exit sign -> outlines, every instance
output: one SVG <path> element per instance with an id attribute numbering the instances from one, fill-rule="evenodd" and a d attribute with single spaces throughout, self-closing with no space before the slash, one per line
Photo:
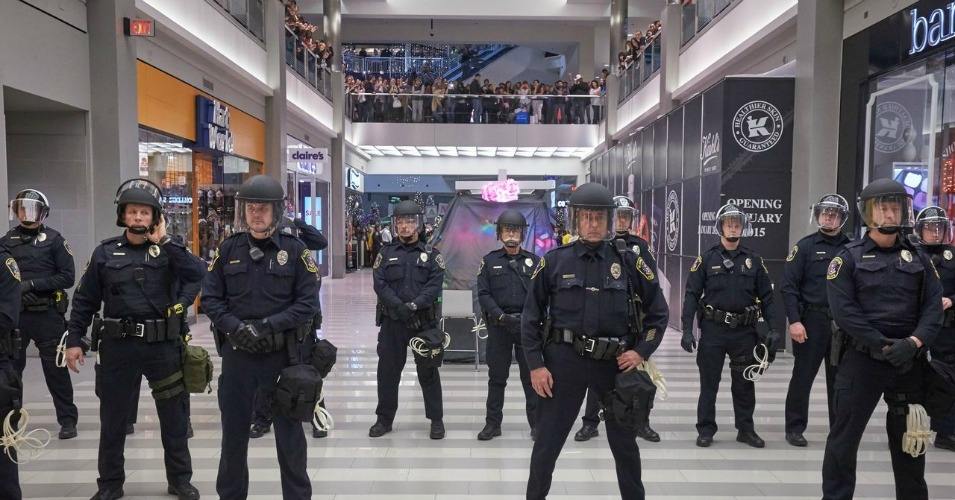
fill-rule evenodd
<path id="1" fill-rule="evenodd" d="M 155 29 L 154 20 L 148 19 L 136 19 L 124 18 L 124 33 L 126 36 L 141 37 L 155 37 Z"/>

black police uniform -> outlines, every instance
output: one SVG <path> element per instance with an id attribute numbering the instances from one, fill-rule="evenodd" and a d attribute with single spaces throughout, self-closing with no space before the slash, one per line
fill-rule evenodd
<path id="1" fill-rule="evenodd" d="M 32 339 L 39 352 L 44 376 L 53 401 L 58 423 L 63 428 L 75 428 L 78 416 L 77 408 L 73 401 L 73 389 L 68 368 L 56 366 L 56 352 L 61 336 L 66 329 L 65 316 L 67 301 L 66 290 L 74 286 L 75 276 L 74 261 L 67 242 L 57 231 L 44 226 L 32 229 L 18 226 L 9 231 L 0 241 L 10 252 L 18 263 L 23 283 L 29 283 L 30 292 L 22 301 L 19 327 L 21 336 L 21 351 L 15 364 L 18 372 L 22 373 L 26 363 L 25 354 L 28 343 Z"/>
<path id="2" fill-rule="evenodd" d="M 288 235 L 298 237 L 312 253 L 312 257 L 316 256 L 318 251 L 324 250 L 328 244 L 327 240 L 319 230 L 299 219 L 288 221 L 287 219 L 281 231 Z M 256 394 L 253 419 L 253 425 L 258 427 L 264 433 L 272 424 L 272 404 L 271 391 L 261 388 Z M 313 319 L 313 329 L 321 328 L 322 316 L 319 294 L 321 287 L 321 278 L 320 273 L 316 273 L 317 282 L 316 291 L 316 302 L 318 310 Z M 307 354 L 316 339 L 314 333 L 306 341 L 306 345 L 301 346 Z M 320 405 L 325 408 L 324 401 Z"/>
<path id="3" fill-rule="evenodd" d="M 272 393 L 279 373 L 290 363 L 287 348 L 278 346 L 271 352 L 252 353 L 234 348 L 230 342 L 221 337 L 237 332 L 244 323 L 267 320 L 276 338 L 282 337 L 285 342 L 294 341 L 295 331 L 310 323 L 316 311 L 316 269 L 307 249 L 298 238 L 277 231 L 267 239 L 255 240 L 247 232 L 238 233 L 222 242 L 203 284 L 202 298 L 204 308 L 217 330 L 222 360 L 218 394 L 222 421 L 222 447 L 216 489 L 221 499 L 243 499 L 247 497 L 249 476 L 247 459 L 249 434 L 256 391 L 260 388 Z M 310 498 L 311 484 L 306 470 L 307 446 L 301 423 L 277 414 L 274 419 L 276 440 L 283 495 L 287 499 Z M 265 254 L 256 261 L 249 254 L 254 246 Z"/>
<path id="4" fill-rule="evenodd" d="M 755 385 L 743 377 L 743 368 L 756 362 L 752 352 L 758 341 L 755 325 L 757 316 L 761 314 L 770 325 L 774 323 L 772 284 L 761 257 L 740 243 L 736 250 L 726 250 L 721 244 L 716 244 L 699 256 L 693 265 L 687 279 L 682 317 L 683 332 L 692 328 L 694 317 L 700 312 L 700 334 L 697 362 L 700 374 L 700 394 L 698 402 L 696 428 L 700 436 L 712 438 L 717 430 L 715 404 L 725 358 L 731 359 L 731 387 L 736 429 L 741 432 L 754 433 Z M 724 266 L 724 260 L 732 261 L 732 266 Z"/>
<path id="5" fill-rule="evenodd" d="M 886 424 L 897 498 L 908 500 L 928 499 L 928 493 L 924 477 L 925 455 L 914 458 L 902 451 L 902 437 L 906 430 L 906 412 L 908 403 L 923 403 L 925 374 L 928 368 L 923 357 L 918 357 L 907 367 L 895 368 L 882 356 L 883 339 L 900 339 L 915 335 L 927 346 L 932 346 L 942 323 L 942 288 L 927 253 L 902 237 L 890 248 L 879 248 L 868 235 L 861 239 L 847 244 L 832 261 L 827 271 L 827 293 L 834 320 L 847 335 L 850 344 L 838 367 L 834 387 L 834 404 L 835 416 L 826 445 L 823 467 L 823 499 L 852 499 L 855 490 L 857 453 L 865 428 L 882 394 L 889 406 Z"/>
<path id="6" fill-rule="evenodd" d="M 555 464 L 588 390 L 602 396 L 613 389 L 618 369 L 614 349 L 605 360 L 581 355 L 573 343 L 565 342 L 567 333 L 584 346 L 591 339 L 596 353 L 598 343 L 604 345 L 624 344 L 621 349 L 633 349 L 645 359 L 649 358 L 660 344 L 667 325 L 668 309 L 654 271 L 631 251 L 620 252 L 609 242 L 600 243 L 594 249 L 581 241 L 550 250 L 542 259 L 532 278 L 532 285 L 525 304 L 522 325 L 522 341 L 529 370 L 546 367 L 553 376 L 552 398 L 539 398 L 537 436 L 532 453 L 527 499 L 544 499 L 550 489 Z M 606 421 L 608 439 L 615 462 L 621 497 L 627 500 L 644 498 L 639 450 L 635 441 L 635 432 L 628 431 L 614 420 Z M 645 313 L 642 332 L 635 332 L 635 318 L 631 318 L 630 294 L 640 295 Z"/>
<path id="7" fill-rule="evenodd" d="M 781 291 L 789 323 L 801 322 L 805 328 L 807 337 L 804 343 L 792 343 L 793 354 L 795 359 L 785 406 L 785 433 L 790 434 L 802 434 L 807 429 L 810 391 L 821 363 L 825 360 L 825 371 L 830 425 L 833 419 L 832 392 L 834 380 L 835 368 L 828 360 L 832 338 L 831 316 L 826 290 L 826 271 L 830 261 L 850 238 L 841 233 L 831 236 L 818 231 L 799 240 L 787 257 Z"/>
<path id="8" fill-rule="evenodd" d="M 626 246 L 637 255 L 642 257 L 653 272 L 656 273 L 658 269 L 657 264 L 654 257 L 650 251 L 648 243 L 641 237 L 628 233 L 622 235 L 616 234 L 614 239 L 621 239 L 626 242 Z M 598 400 L 599 395 L 591 391 L 587 392 L 585 412 L 582 418 L 583 425 L 596 428 L 600 421 L 599 416 Z"/>
<path id="9" fill-rule="evenodd" d="M 8 413 L 15 409 L 15 405 L 22 401 L 22 387 L 20 374 L 14 364 L 14 359 L 19 353 L 14 341 L 14 332 L 18 325 L 21 306 L 20 273 L 16 262 L 4 246 L 0 246 L 0 262 L 4 266 L 0 271 L 0 419 L 5 418 Z M 18 467 L 5 453 L 0 453 L 0 498 L 14 500 L 22 499 L 22 492 L 19 484 Z M 10 452 L 15 459 L 17 452 L 11 448 Z"/>
<path id="10" fill-rule="evenodd" d="M 947 297 L 955 303 L 955 247 L 948 245 L 925 245 L 925 249 L 928 253 L 939 274 L 940 280 L 943 290 L 943 297 Z M 955 365 L 955 306 L 944 310 L 942 327 L 931 349 L 932 359 L 938 359 L 948 364 Z M 946 417 L 941 419 L 933 418 L 931 424 L 938 437 L 947 437 L 951 439 L 955 434 L 955 407 Z"/>
<path id="11" fill-rule="evenodd" d="M 488 331 L 486 354 L 489 375 L 486 420 L 487 424 L 501 427 L 505 391 L 513 354 L 517 358 L 519 373 L 525 396 L 525 408 L 528 424 L 532 430 L 536 423 L 537 394 L 532 388 L 520 336 L 520 319 L 516 320 L 513 326 L 500 319 L 502 315 L 521 314 L 530 284 L 530 278 L 540 258 L 523 248 L 516 255 L 509 255 L 503 247 L 490 252 L 482 258 L 480 270 L 477 277 L 478 299 L 485 314 Z"/>
<path id="12" fill-rule="evenodd" d="M 397 239 L 393 243 L 383 246 L 375 262 L 373 275 L 374 287 L 382 313 L 377 349 L 378 358 L 377 379 L 378 404 L 376 410 L 377 419 L 386 426 L 390 426 L 394 420 L 398 405 L 398 392 L 401 375 L 407 356 L 408 342 L 421 331 L 411 327 L 407 314 L 412 314 L 421 324 L 421 330 L 436 327 L 434 306 L 442 290 L 445 266 L 443 258 L 437 250 L 426 246 L 420 240 L 412 244 L 406 244 Z M 416 372 L 423 392 L 426 418 L 435 422 L 443 420 L 442 391 L 438 367 L 416 364 Z M 417 312 L 406 313 L 408 301 L 417 305 Z"/>
<path id="13" fill-rule="evenodd" d="M 95 249 L 74 296 L 68 327 L 67 348 L 84 347 L 81 339 L 92 321 L 94 325 L 94 346 L 99 354 L 98 394 L 100 398 L 99 491 L 120 490 L 125 480 L 123 455 L 126 437 L 125 430 L 134 394 L 144 375 L 152 387 L 160 424 L 167 478 L 170 485 L 182 485 L 191 481 L 192 467 L 187 443 L 188 413 L 186 405 L 187 394 L 181 380 L 173 380 L 182 367 L 181 318 L 168 316 L 168 310 L 176 301 L 175 289 L 177 282 L 193 283 L 201 280 L 203 273 L 201 261 L 187 252 L 184 246 L 170 238 L 163 245 L 129 243 L 125 234 L 105 240 Z M 103 321 L 94 321 L 94 316 L 103 304 Z"/>

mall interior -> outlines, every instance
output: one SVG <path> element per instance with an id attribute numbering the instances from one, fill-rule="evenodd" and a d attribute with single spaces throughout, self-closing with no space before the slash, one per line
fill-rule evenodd
<path id="1" fill-rule="evenodd" d="M 685 285 L 699 256 L 721 241 L 714 224 L 720 206 L 732 202 L 746 213 L 753 227 L 742 243 L 761 256 L 775 290 L 776 332 L 788 332 L 780 289 L 792 245 L 818 229 L 810 207 L 826 193 L 839 193 L 850 202 L 845 233 L 858 238 L 864 229 L 854 203 L 864 185 L 881 178 L 902 182 L 917 210 L 934 205 L 955 212 L 955 6 L 946 0 L 1 0 L 0 10 L 0 189 L 10 201 L 25 188 L 44 192 L 52 209 L 44 223 L 70 242 L 78 284 L 96 246 L 123 231 L 116 224 L 116 189 L 125 179 L 146 178 L 160 187 L 168 232 L 213 269 L 219 245 L 236 232 L 236 193 L 242 182 L 262 173 L 284 186 L 286 215 L 319 229 L 329 244 L 314 256 L 321 279 L 322 336 L 338 348 L 337 363 L 324 382 L 325 405 L 334 422 L 326 437 L 315 438 L 306 423 L 307 470 L 315 499 L 526 499 L 533 441 L 526 420 L 518 363 L 510 366 L 500 438 L 476 440 L 485 423 L 487 318 L 474 291 L 484 254 L 498 248 L 494 220 L 507 206 L 518 206 L 529 220 L 523 248 L 540 256 L 568 242 L 569 200 L 579 185 L 596 182 L 638 206 L 631 232 L 647 241 L 669 312 L 667 333 L 652 359 L 665 377 L 649 417 L 660 442 L 637 438 L 647 499 L 820 499 L 829 422 L 825 370 L 812 379 L 804 447 L 786 442 L 787 396 L 795 362 L 791 337 L 756 386 L 755 426 L 766 446 L 759 450 L 734 440 L 730 363 L 724 367 L 715 416 L 722 429 L 708 449 L 695 444 L 700 375 L 695 357 L 680 348 Z M 413 363 L 405 364 L 393 432 L 369 438 L 378 400 L 375 266 L 396 234 L 393 210 L 403 200 L 414 200 L 423 211 L 423 236 L 443 256 L 444 278 L 440 327 L 450 336 L 441 372 L 446 438 L 432 440 Z M 92 352 L 71 380 L 78 413 L 75 439 L 56 439 L 60 426 L 36 347 L 29 345 L 22 379 L 29 428 L 46 428 L 53 438 L 18 467 L 23 498 L 86 499 L 97 493 L 101 410 Z M 209 350 L 216 371 L 210 391 L 190 395 L 192 483 L 204 497 L 216 498 L 221 454 L 220 359 L 200 298 L 188 312 L 193 344 Z M 581 422 L 576 419 L 555 468 L 549 498 L 584 499 L 622 498 L 605 426 L 587 442 L 572 439 Z M 133 433 L 125 438 L 125 498 L 168 498 L 157 408 L 144 379 Z M 859 446 L 855 498 L 918 498 L 897 494 L 885 427 L 886 403 L 879 401 Z M 283 483 L 274 432 L 249 442 L 249 498 L 282 498 Z M 928 444 L 924 457 L 930 499 L 955 499 L 955 452 Z M 452 312 L 448 292 L 473 293 L 471 311 Z"/>

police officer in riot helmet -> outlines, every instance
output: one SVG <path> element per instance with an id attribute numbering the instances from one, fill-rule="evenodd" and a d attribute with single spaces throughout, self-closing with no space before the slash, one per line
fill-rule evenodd
<path id="1" fill-rule="evenodd" d="M 830 424 L 833 418 L 832 394 L 835 370 L 838 360 L 831 358 L 831 345 L 832 341 L 831 316 L 826 290 L 826 270 L 830 261 L 849 239 L 842 231 L 848 217 L 848 202 L 839 194 L 825 194 L 811 209 L 811 223 L 817 226 L 818 230 L 795 243 L 787 257 L 781 291 L 789 323 L 789 333 L 793 343 L 794 366 L 787 394 L 785 416 L 785 438 L 790 445 L 804 448 L 808 443 L 803 435 L 808 423 L 810 391 L 820 366 L 824 361 Z"/>
<path id="2" fill-rule="evenodd" d="M 915 224 L 915 235 L 922 239 L 925 248 L 938 272 L 943 291 L 942 297 L 943 319 L 942 327 L 931 350 L 932 358 L 955 366 L 955 308 L 952 307 L 955 300 L 955 249 L 952 245 L 952 225 L 944 209 L 937 206 L 930 206 L 919 212 Z M 931 418 L 931 429 L 937 433 L 934 443 L 937 448 L 955 451 L 955 406 L 941 418 Z"/>
<path id="3" fill-rule="evenodd" d="M 23 394 L 21 372 L 15 365 L 16 358 L 21 355 L 18 345 L 20 341 L 17 329 L 21 307 L 21 277 L 17 262 L 4 246 L 0 245 L 0 262 L 3 266 L 0 270 L 0 422 L 13 413 L 11 421 L 16 422 L 16 416 L 22 406 Z M 0 498 L 18 500 L 22 498 L 19 480 L 16 448 L 7 448 L 6 453 L 0 454 Z M 4 436 L 5 431 L 0 427 L 0 436 Z"/>
<path id="4" fill-rule="evenodd" d="M 445 268 L 444 258 L 438 251 L 420 240 L 419 235 L 423 227 L 423 212 L 413 200 L 403 200 L 394 207 L 393 218 L 397 239 L 381 248 L 373 266 L 374 289 L 378 297 L 376 324 L 381 327 L 378 337 L 377 352 L 379 359 L 377 370 L 378 404 L 376 410 L 377 420 L 369 430 L 369 437 L 379 437 L 391 431 L 398 404 L 398 389 L 410 342 L 424 332 L 434 332 L 437 324 L 435 307 L 442 290 Z M 430 421 L 430 439 L 443 439 L 445 435 L 441 382 L 437 363 L 416 354 L 415 359 L 417 376 L 424 396 L 425 414 Z"/>
<path id="5" fill-rule="evenodd" d="M 533 448 L 527 492 L 527 499 L 543 499 L 548 494 L 556 461 L 589 389 L 605 400 L 612 400 L 623 388 L 619 382 L 641 372 L 635 371 L 659 346 L 667 324 L 668 309 L 655 273 L 644 259 L 623 244 L 612 242 L 614 206 L 610 192 L 600 184 L 588 183 L 578 187 L 569 199 L 569 221 L 578 237 L 574 243 L 553 249 L 542 258 L 534 272 L 522 319 L 522 340 L 534 390 L 540 396 L 536 440 Z M 615 461 L 621 497 L 628 500 L 644 498 L 639 451 L 635 440 L 639 417 L 646 420 L 650 401 L 632 402 L 629 411 L 620 411 L 606 421 L 607 436 Z"/>
<path id="6" fill-rule="evenodd" d="M 657 272 L 657 265 L 646 241 L 642 238 L 632 233 L 633 226 L 640 216 L 639 208 L 626 196 L 619 195 L 613 197 L 615 234 L 614 238 L 624 241 L 627 247 L 637 255 L 642 257 L 653 272 Z M 599 421 L 598 394 L 588 391 L 584 416 L 582 418 L 582 427 L 574 436 L 575 441 L 583 442 L 599 435 L 597 427 Z M 651 442 L 660 442 L 660 435 L 647 424 L 637 430 L 637 436 Z"/>
<path id="7" fill-rule="evenodd" d="M 74 262 L 70 247 L 60 233 L 44 224 L 51 211 L 50 202 L 42 192 L 34 189 L 23 189 L 10 202 L 10 219 L 20 221 L 18 225 L 0 239 L 0 245 L 5 246 L 18 262 L 22 279 L 20 286 L 22 294 L 19 330 L 21 335 L 21 352 L 16 362 L 16 367 L 21 375 L 26 363 L 25 351 L 31 338 L 38 349 L 46 383 L 52 397 L 60 429 L 59 439 L 71 439 L 77 435 L 76 427 L 78 412 L 73 400 L 73 390 L 68 368 L 56 364 L 57 347 L 66 328 L 65 321 L 68 299 L 65 291 L 73 286 L 75 279 Z"/>
<path id="8" fill-rule="evenodd" d="M 146 180 L 134 179 L 123 183 L 116 192 L 117 225 L 126 229 L 123 234 L 103 241 L 94 251 L 74 295 L 66 340 L 66 363 L 75 373 L 83 363 L 85 351 L 91 347 L 98 355 L 97 390 L 100 401 L 100 424 L 98 493 L 92 498 L 101 500 L 122 498 L 124 481 L 123 456 L 127 416 L 131 409 L 132 397 L 143 376 L 147 378 L 156 404 L 165 456 L 167 491 L 181 499 L 199 498 L 199 491 L 190 483 L 192 475 L 191 459 L 187 444 L 188 412 L 185 400 L 187 396 L 182 378 L 182 353 L 181 308 L 176 308 L 174 287 L 177 283 L 193 283 L 202 279 L 203 270 L 201 262 L 167 234 L 162 207 L 162 194 L 158 186 Z M 92 343 L 88 345 L 83 337 L 91 324 Z M 102 308 L 102 317 L 93 317 Z"/>
<path id="9" fill-rule="evenodd" d="M 524 214 L 514 209 L 507 209 L 500 214 L 496 222 L 498 239 L 503 243 L 503 247 L 490 252 L 482 258 L 477 279 L 478 298 L 485 316 L 488 327 L 487 352 L 488 376 L 488 388 L 486 425 L 478 435 L 479 440 L 489 440 L 501 435 L 505 389 L 513 354 L 518 362 L 520 379 L 524 390 L 526 416 L 533 437 L 535 433 L 537 396 L 530 384 L 530 378 L 521 342 L 521 315 L 529 286 L 531 275 L 540 257 L 520 247 L 526 236 L 527 224 Z"/>
<path id="10" fill-rule="evenodd" d="M 751 231 L 748 217 L 734 205 L 726 204 L 717 211 L 715 225 L 721 241 L 696 258 L 687 279 L 682 316 L 683 335 L 681 341 L 682 348 L 691 354 L 698 346 L 697 359 L 700 375 L 700 392 L 697 411 L 697 446 L 709 447 L 717 430 L 715 404 L 725 357 L 730 357 L 733 402 L 738 441 L 760 449 L 766 445 L 754 430 L 753 415 L 755 404 L 755 373 L 765 369 L 767 358 L 771 360 L 780 341 L 779 336 L 768 327 L 774 321 L 772 284 L 761 256 L 741 244 L 741 238 Z M 701 333 L 698 345 L 693 332 L 694 318 L 698 322 Z"/>
<path id="11" fill-rule="evenodd" d="M 315 391 L 320 391 L 320 380 L 302 381 L 302 402 L 295 403 L 281 396 L 296 388 L 285 386 L 295 380 L 290 376 L 299 367 L 311 368 L 296 353 L 307 335 L 311 335 L 311 322 L 317 310 L 316 291 L 316 267 L 305 244 L 296 237 L 277 230 L 283 214 L 285 196 L 281 184 L 267 175 L 255 175 L 242 184 L 236 194 L 236 233 L 220 244 L 203 284 L 202 295 L 203 305 L 214 326 L 217 344 L 222 360 L 220 381 L 218 391 L 222 425 L 222 446 L 216 488 L 220 499 L 245 499 L 248 494 L 248 442 L 256 391 L 267 391 L 275 401 L 273 415 L 283 498 L 310 498 L 312 489 L 306 468 L 307 445 L 297 404 L 311 405 L 305 412 L 310 415 L 318 401 Z"/>
<path id="12" fill-rule="evenodd" d="M 823 499 L 850 499 L 854 495 L 856 475 L 856 454 L 867 423 L 879 400 L 883 397 L 888 405 L 886 424 L 897 498 L 908 500 L 929 498 L 925 479 L 924 436 L 928 430 L 917 425 L 924 416 L 925 386 L 929 369 L 925 357 L 926 348 L 932 346 L 942 325 L 943 312 L 942 287 L 929 255 L 901 234 L 914 226 L 912 199 L 902 184 L 890 179 L 879 179 L 867 185 L 859 195 L 857 207 L 862 220 L 868 229 L 862 238 L 847 244 L 830 263 L 827 272 L 827 291 L 833 319 L 847 336 L 848 346 L 839 365 L 834 386 L 835 417 L 827 440 L 823 466 Z"/>

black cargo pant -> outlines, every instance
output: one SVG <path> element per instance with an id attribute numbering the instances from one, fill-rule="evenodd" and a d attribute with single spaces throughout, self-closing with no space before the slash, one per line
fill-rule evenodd
<path id="1" fill-rule="evenodd" d="M 831 320 L 828 314 L 822 311 L 806 310 L 801 318 L 807 333 L 806 342 L 792 344 L 794 360 L 792 375 L 789 385 L 785 406 L 785 432 L 803 434 L 807 427 L 809 408 L 809 401 L 811 389 L 821 364 L 825 364 L 827 399 L 830 426 L 834 419 L 832 403 L 835 369 L 827 359 L 830 351 L 832 335 Z"/>
<path id="2" fill-rule="evenodd" d="M 417 334 L 403 323 L 386 317 L 383 321 L 378 337 L 377 352 L 379 359 L 377 369 L 377 382 L 378 402 L 375 415 L 384 423 L 390 425 L 395 417 L 398 405 L 398 393 L 401 374 L 407 360 L 409 340 Z M 427 367 L 416 365 L 417 376 L 423 392 L 426 419 L 435 420 L 443 420 L 442 389 L 438 367 Z"/>
<path id="3" fill-rule="evenodd" d="M 494 325 L 489 325 L 486 352 L 489 379 L 488 384 L 488 393 L 486 405 L 486 424 L 500 426 L 503 419 L 503 409 L 506 386 L 513 355 L 517 359 L 520 378 L 525 396 L 525 410 L 528 423 L 532 430 L 536 424 L 536 412 L 538 397 L 531 385 L 529 373 L 520 338 L 520 330 L 512 331 L 502 326 Z"/>
<path id="4" fill-rule="evenodd" d="M 700 374 L 700 394 L 698 402 L 696 427 L 699 435 L 713 437 L 717 431 L 716 414 L 715 405 L 723 368 L 726 358 L 748 358 L 750 364 L 755 364 L 753 350 L 757 343 L 757 336 L 753 326 L 742 326 L 735 329 L 720 325 L 710 320 L 702 320 L 701 325 L 701 335 L 696 359 Z M 741 370 L 731 370 L 731 388 L 735 419 L 735 427 L 740 431 L 754 432 L 753 414 L 755 407 L 755 388 L 754 383 L 745 379 Z"/>
<path id="5" fill-rule="evenodd" d="M 60 368 L 55 364 L 56 350 L 60 339 L 66 328 L 63 316 L 51 307 L 49 310 L 32 312 L 26 311 L 21 312 L 19 326 L 22 338 L 20 354 L 15 363 L 16 368 L 21 375 L 26 365 L 26 358 L 25 353 L 31 339 L 38 349 L 42 368 L 46 384 L 52 398 L 59 426 L 67 426 L 76 425 L 78 417 L 78 411 L 73 399 L 73 388 L 68 368 L 64 367 Z"/>
<path id="6" fill-rule="evenodd" d="M 6 454 L 0 451 L 0 499 L 20 500 L 22 496 L 18 475 L 18 465 L 9 458 Z M 6 355 L 0 354 L 0 375 L 9 381 L 19 376 L 13 362 L 7 359 Z M 13 408 L 0 408 L 0 420 L 5 417 Z M 12 449 L 10 451 L 12 457 L 17 458 L 16 451 Z M 22 400 L 22 392 L 18 397 Z"/>

